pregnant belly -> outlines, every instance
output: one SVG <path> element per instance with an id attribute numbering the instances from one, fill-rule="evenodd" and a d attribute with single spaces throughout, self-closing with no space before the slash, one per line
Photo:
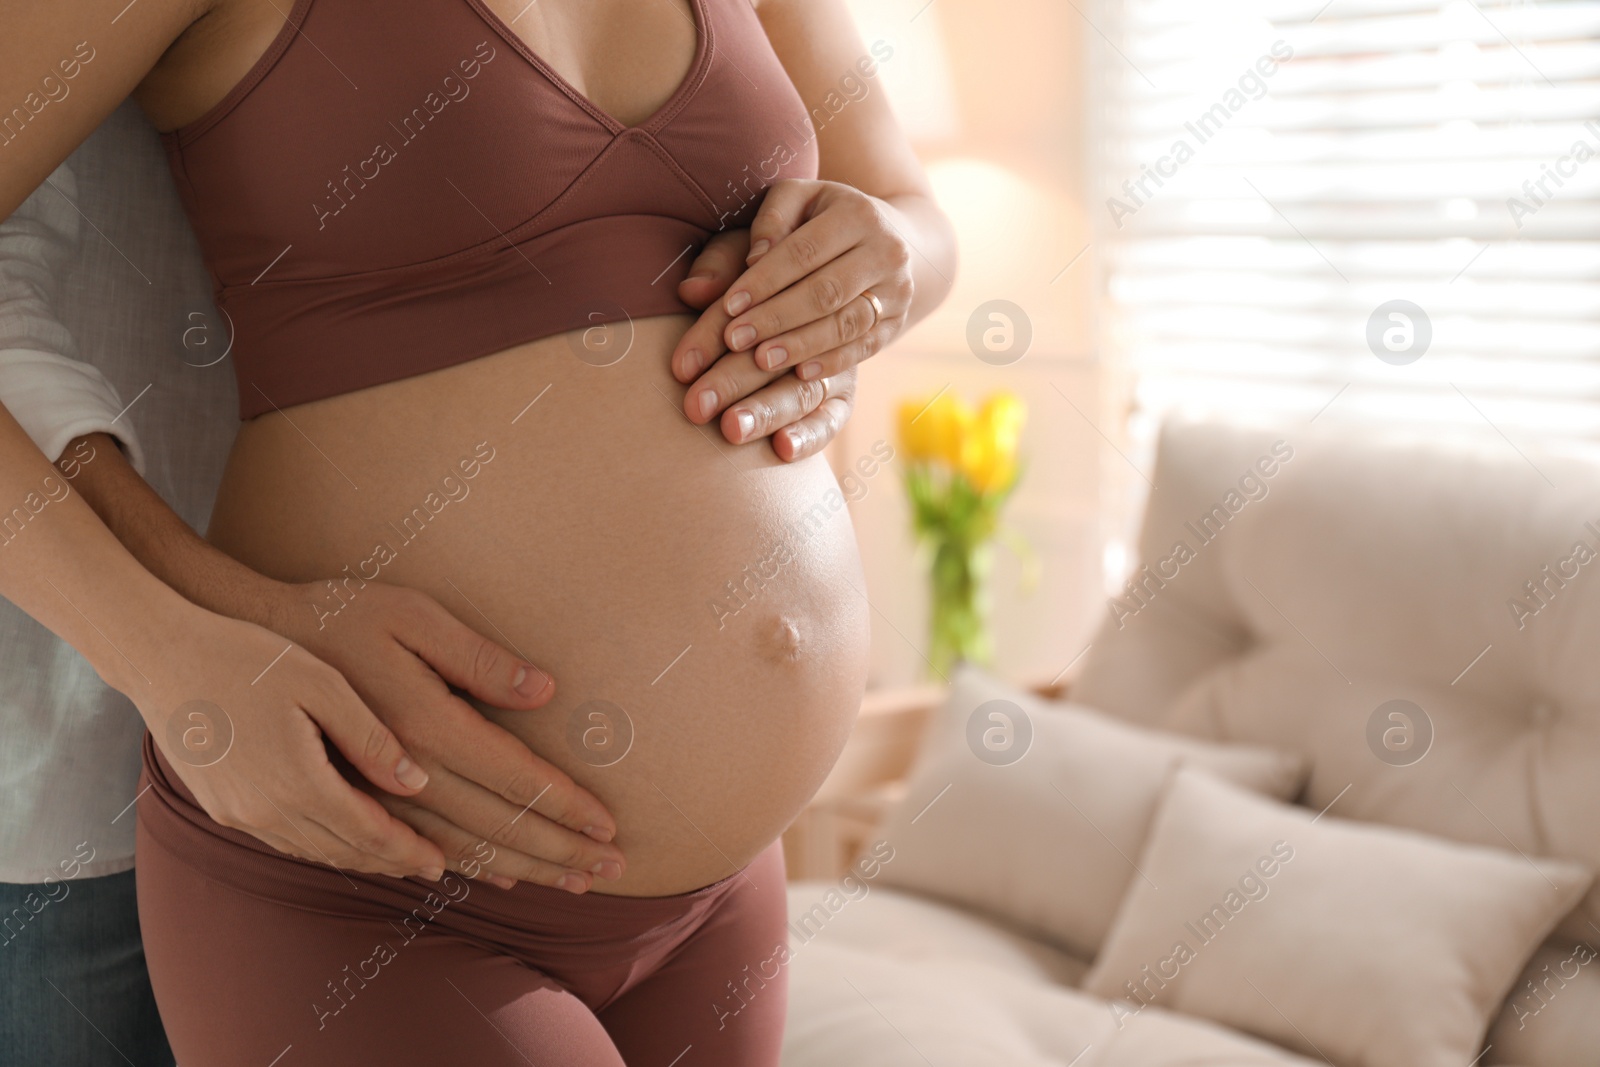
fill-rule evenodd
<path id="1" fill-rule="evenodd" d="M 456 367 L 261 417 L 245 426 L 230 460 L 209 535 L 221 548 L 266 574 L 293 582 L 352 575 L 425 590 L 468 625 L 549 670 L 557 680 L 557 697 L 539 712 L 484 712 L 598 796 L 615 814 L 629 870 L 621 882 L 596 884 L 597 891 L 639 896 L 681 893 L 734 873 L 779 835 L 817 789 L 845 742 L 865 681 L 869 621 L 854 534 L 831 471 L 821 457 L 786 465 L 764 444 L 736 447 L 682 418 L 680 387 L 665 363 L 688 320 L 671 316 L 612 330 L 612 350 L 627 353 L 608 367 L 565 337 L 549 338 Z"/>

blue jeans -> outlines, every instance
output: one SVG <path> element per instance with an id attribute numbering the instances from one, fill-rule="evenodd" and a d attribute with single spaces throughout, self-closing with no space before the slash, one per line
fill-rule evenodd
<path id="1" fill-rule="evenodd" d="M 174 1062 L 157 1010 L 147 973 L 138 920 L 133 871 L 113 875 L 40 885 L 0 884 L 0 1064 L 85 1067 L 172 1067 Z"/>

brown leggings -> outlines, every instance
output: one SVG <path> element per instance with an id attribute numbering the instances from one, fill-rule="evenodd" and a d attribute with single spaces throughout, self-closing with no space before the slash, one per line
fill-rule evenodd
<path id="1" fill-rule="evenodd" d="M 150 787 L 138 803 L 137 869 L 140 919 L 153 986 L 174 1054 L 183 1067 L 424 1067 L 776 1067 L 786 1004 L 786 917 L 782 847 L 776 843 L 740 874 L 688 894 L 655 898 L 582 895 L 524 883 L 509 891 L 449 874 L 438 884 L 348 873 L 294 859 L 211 821 L 154 752 L 147 737 L 145 771 Z"/>

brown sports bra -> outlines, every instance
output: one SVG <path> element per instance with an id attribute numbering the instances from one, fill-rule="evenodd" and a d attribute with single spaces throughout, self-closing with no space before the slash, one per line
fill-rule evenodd
<path id="1" fill-rule="evenodd" d="M 810 119 L 747 0 L 692 0 L 699 44 L 690 71 L 669 100 L 643 124 L 626 127 L 599 109 L 546 65 L 479 0 L 297 0 L 281 33 L 244 79 L 202 119 L 163 136 L 171 168 L 212 278 L 217 305 L 230 320 L 242 418 L 455 365 L 541 337 L 599 323 L 689 311 L 675 291 L 701 245 L 718 230 L 748 224 L 767 185 L 781 178 L 815 178 L 818 159 Z"/>

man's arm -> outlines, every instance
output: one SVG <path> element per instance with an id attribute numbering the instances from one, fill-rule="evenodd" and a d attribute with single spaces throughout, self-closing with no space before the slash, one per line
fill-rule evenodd
<path id="1" fill-rule="evenodd" d="M 363 739 L 343 751 L 353 764 L 409 793 L 416 790 L 397 782 L 409 761 L 392 736 L 369 713 L 335 670 L 260 627 L 215 615 L 185 600 L 139 564 L 38 449 L 7 410 L 0 406 L 0 593 L 84 655 L 103 680 L 130 696 L 156 738 L 168 737 L 172 720 L 203 706 L 211 728 L 229 727 L 233 740 L 225 759 L 201 768 L 179 757 L 174 766 L 218 822 L 250 831 L 281 850 L 312 859 L 381 873 L 434 875 L 442 869 L 443 855 L 371 799 L 350 787 L 328 761 L 320 736 Z M 80 475 L 102 457 L 93 451 L 70 457 Z M 308 806 L 333 819 L 330 823 L 311 823 Z M 282 659 L 267 676 L 260 673 L 276 656 Z"/>
<path id="2" fill-rule="evenodd" d="M 97 432 L 113 436 L 136 470 L 143 470 L 142 449 L 115 389 L 98 369 L 78 359 L 75 340 L 59 318 L 54 301 L 61 277 L 80 252 L 83 220 L 73 206 L 80 197 L 73 166 L 65 162 L 0 225 L 0 398 L 42 453 L 53 462 L 74 438 Z"/>

